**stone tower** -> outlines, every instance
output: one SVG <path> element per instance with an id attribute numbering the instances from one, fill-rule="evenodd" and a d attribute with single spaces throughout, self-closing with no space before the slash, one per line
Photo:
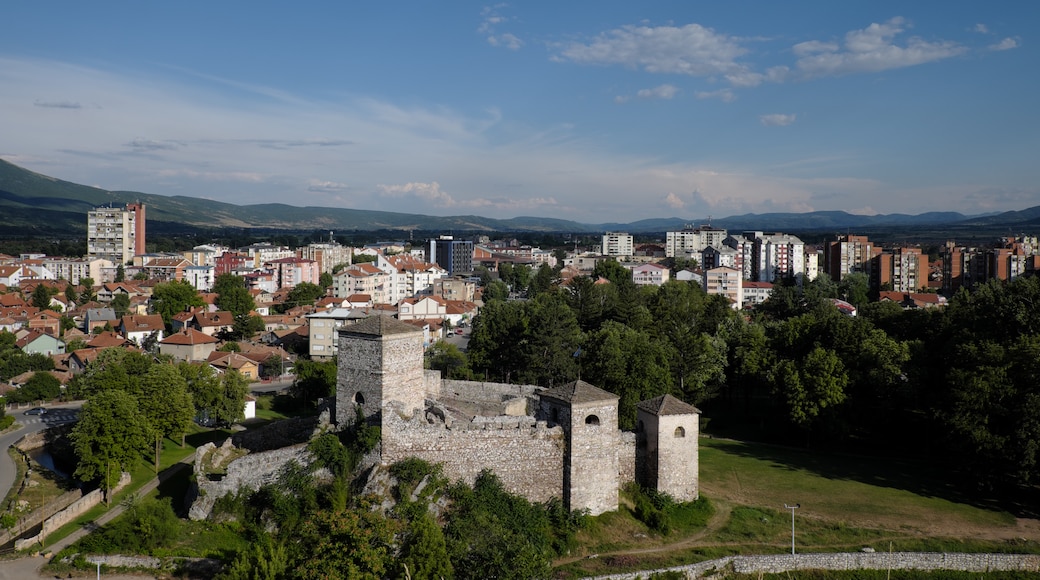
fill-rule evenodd
<path id="1" fill-rule="evenodd" d="M 335 418 L 337 424 L 344 425 L 353 422 L 356 416 L 356 407 L 360 406 L 367 422 L 374 425 L 380 425 L 384 406 L 391 401 L 398 401 L 407 413 L 423 408 L 425 397 L 423 358 L 423 332 L 415 327 L 387 316 L 375 315 L 339 329 L 338 361 Z"/>
<path id="2" fill-rule="evenodd" d="M 562 426 L 566 435 L 566 449 L 564 458 L 563 495 L 565 506 L 571 510 L 588 509 L 592 515 L 616 510 L 618 505 L 619 465 L 618 396 L 579 380 L 540 393 L 540 413 L 550 424 Z"/>
<path id="3" fill-rule="evenodd" d="M 645 460 L 643 472 L 636 475 L 641 484 L 672 496 L 676 501 L 691 501 L 698 498 L 698 456 L 699 410 L 667 394 L 637 404 L 637 441 L 645 447 Z"/>

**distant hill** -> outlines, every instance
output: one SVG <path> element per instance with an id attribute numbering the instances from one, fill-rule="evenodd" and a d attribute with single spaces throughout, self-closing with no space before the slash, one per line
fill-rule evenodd
<path id="1" fill-rule="evenodd" d="M 69 182 L 36 173 L 0 159 L 0 232 L 9 235 L 31 233 L 61 235 L 86 231 L 86 212 L 92 208 L 140 201 L 146 204 L 150 230 L 174 233 L 201 229 L 238 228 L 273 229 L 302 231 L 327 230 L 345 231 L 410 230 L 469 232 L 548 232 L 591 233 L 615 231 L 643 234 L 678 230 L 687 225 L 699 226 L 708 223 L 708 219 L 658 218 L 626 223 L 587 224 L 568 220 L 531 216 L 497 219 L 471 215 L 446 217 L 340 208 L 304 207 L 281 204 L 236 205 L 187 196 L 168 196 L 128 191 L 111 191 Z M 837 232 L 878 228 L 950 228 L 954 230 L 987 229 L 1034 229 L 1040 225 L 1040 206 L 1022 210 L 983 216 L 967 216 L 954 212 L 933 212 L 917 215 L 894 214 L 866 216 L 837 211 L 794 213 L 749 214 L 711 219 L 711 225 L 737 232 L 748 230 L 799 232 Z"/>

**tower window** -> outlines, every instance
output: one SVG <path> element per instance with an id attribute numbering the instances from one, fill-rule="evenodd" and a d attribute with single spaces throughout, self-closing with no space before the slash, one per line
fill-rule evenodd
<path id="1" fill-rule="evenodd" d="M 686 436 L 686 435 L 685 431 L 683 427 L 680 426 L 675 429 L 674 436 L 676 438 L 682 438 Z"/>
<path id="2" fill-rule="evenodd" d="M 594 415 L 590 415 L 585 418 L 585 425 L 594 425 L 598 426 L 600 423 L 598 416 Z"/>

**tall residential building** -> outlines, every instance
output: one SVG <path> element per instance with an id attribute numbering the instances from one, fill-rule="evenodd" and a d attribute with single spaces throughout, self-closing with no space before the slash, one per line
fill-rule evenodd
<path id="1" fill-rule="evenodd" d="M 606 256 L 619 257 L 631 257 L 634 253 L 633 235 L 621 232 L 605 232 L 602 237 L 601 253 Z"/>
<path id="2" fill-rule="evenodd" d="M 893 248 L 881 252 L 872 259 L 870 287 L 878 290 L 887 289 L 898 292 L 913 293 L 927 286 L 927 256 L 923 255 L 920 248 Z"/>
<path id="3" fill-rule="evenodd" d="M 733 308 L 739 310 L 743 305 L 743 297 L 741 273 L 737 269 L 725 266 L 721 266 L 704 272 L 703 287 L 707 294 L 716 294 L 721 295 L 729 299 Z"/>
<path id="4" fill-rule="evenodd" d="M 870 277 L 871 271 L 870 267 L 873 256 L 880 252 L 880 248 L 875 248 L 866 236 L 849 235 L 838 235 L 835 241 L 827 242 L 824 247 L 824 270 L 835 281 L 840 281 L 851 273 L 863 273 Z"/>
<path id="5" fill-rule="evenodd" d="M 320 243 L 312 243 L 304 247 L 297 248 L 296 255 L 299 258 L 313 260 L 319 264 L 319 269 L 321 273 L 332 273 L 334 267 L 341 264 L 348 265 L 352 264 L 352 256 L 353 248 L 348 246 L 343 246 L 334 242 L 324 242 Z"/>
<path id="6" fill-rule="evenodd" d="M 702 251 L 708 246 L 720 247 L 727 237 L 727 230 L 703 225 L 695 229 L 687 227 L 681 231 L 674 231 L 666 232 L 666 238 L 665 253 L 666 257 L 692 257 L 697 258 Z"/>
<path id="7" fill-rule="evenodd" d="M 429 246 L 430 250 L 427 262 L 439 265 L 451 275 L 473 272 L 473 263 L 474 245 L 472 241 L 456 240 L 451 236 L 442 236 L 436 239 L 431 239 Z"/>
<path id="8" fill-rule="evenodd" d="M 87 258 L 100 258 L 110 260 L 117 264 L 129 264 L 135 255 L 145 254 L 145 205 L 140 203 L 126 204 L 125 209 L 117 208 L 97 208 L 87 212 Z"/>
<path id="9" fill-rule="evenodd" d="M 789 234 L 779 233 L 767 233 L 759 231 L 744 232 L 744 238 L 752 242 L 752 251 L 751 280 L 762 282 L 772 282 L 783 279 L 800 279 L 805 275 L 804 250 L 804 243 L 797 237 Z"/>

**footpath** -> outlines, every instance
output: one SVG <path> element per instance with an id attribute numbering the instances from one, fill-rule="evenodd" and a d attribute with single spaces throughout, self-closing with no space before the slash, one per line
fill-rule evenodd
<path id="1" fill-rule="evenodd" d="M 66 577 L 41 572 L 40 569 L 49 562 L 49 558 L 40 555 L 11 560 L 0 561 L 0 580 L 30 580 L 36 578 L 47 578 Z M 44 553 L 56 554 L 99 527 L 113 520 L 126 510 L 123 506 L 117 504 L 93 521 L 83 526 L 64 538 L 44 547 Z M 164 470 L 135 492 L 139 495 L 145 495 L 156 489 L 160 484 L 194 463 L 194 454 Z M 140 580 L 144 578 L 165 578 L 166 574 L 159 575 L 146 573 L 113 575 L 102 573 L 100 577 L 112 580 Z M 82 577 L 96 577 L 96 573 L 90 573 Z"/>

